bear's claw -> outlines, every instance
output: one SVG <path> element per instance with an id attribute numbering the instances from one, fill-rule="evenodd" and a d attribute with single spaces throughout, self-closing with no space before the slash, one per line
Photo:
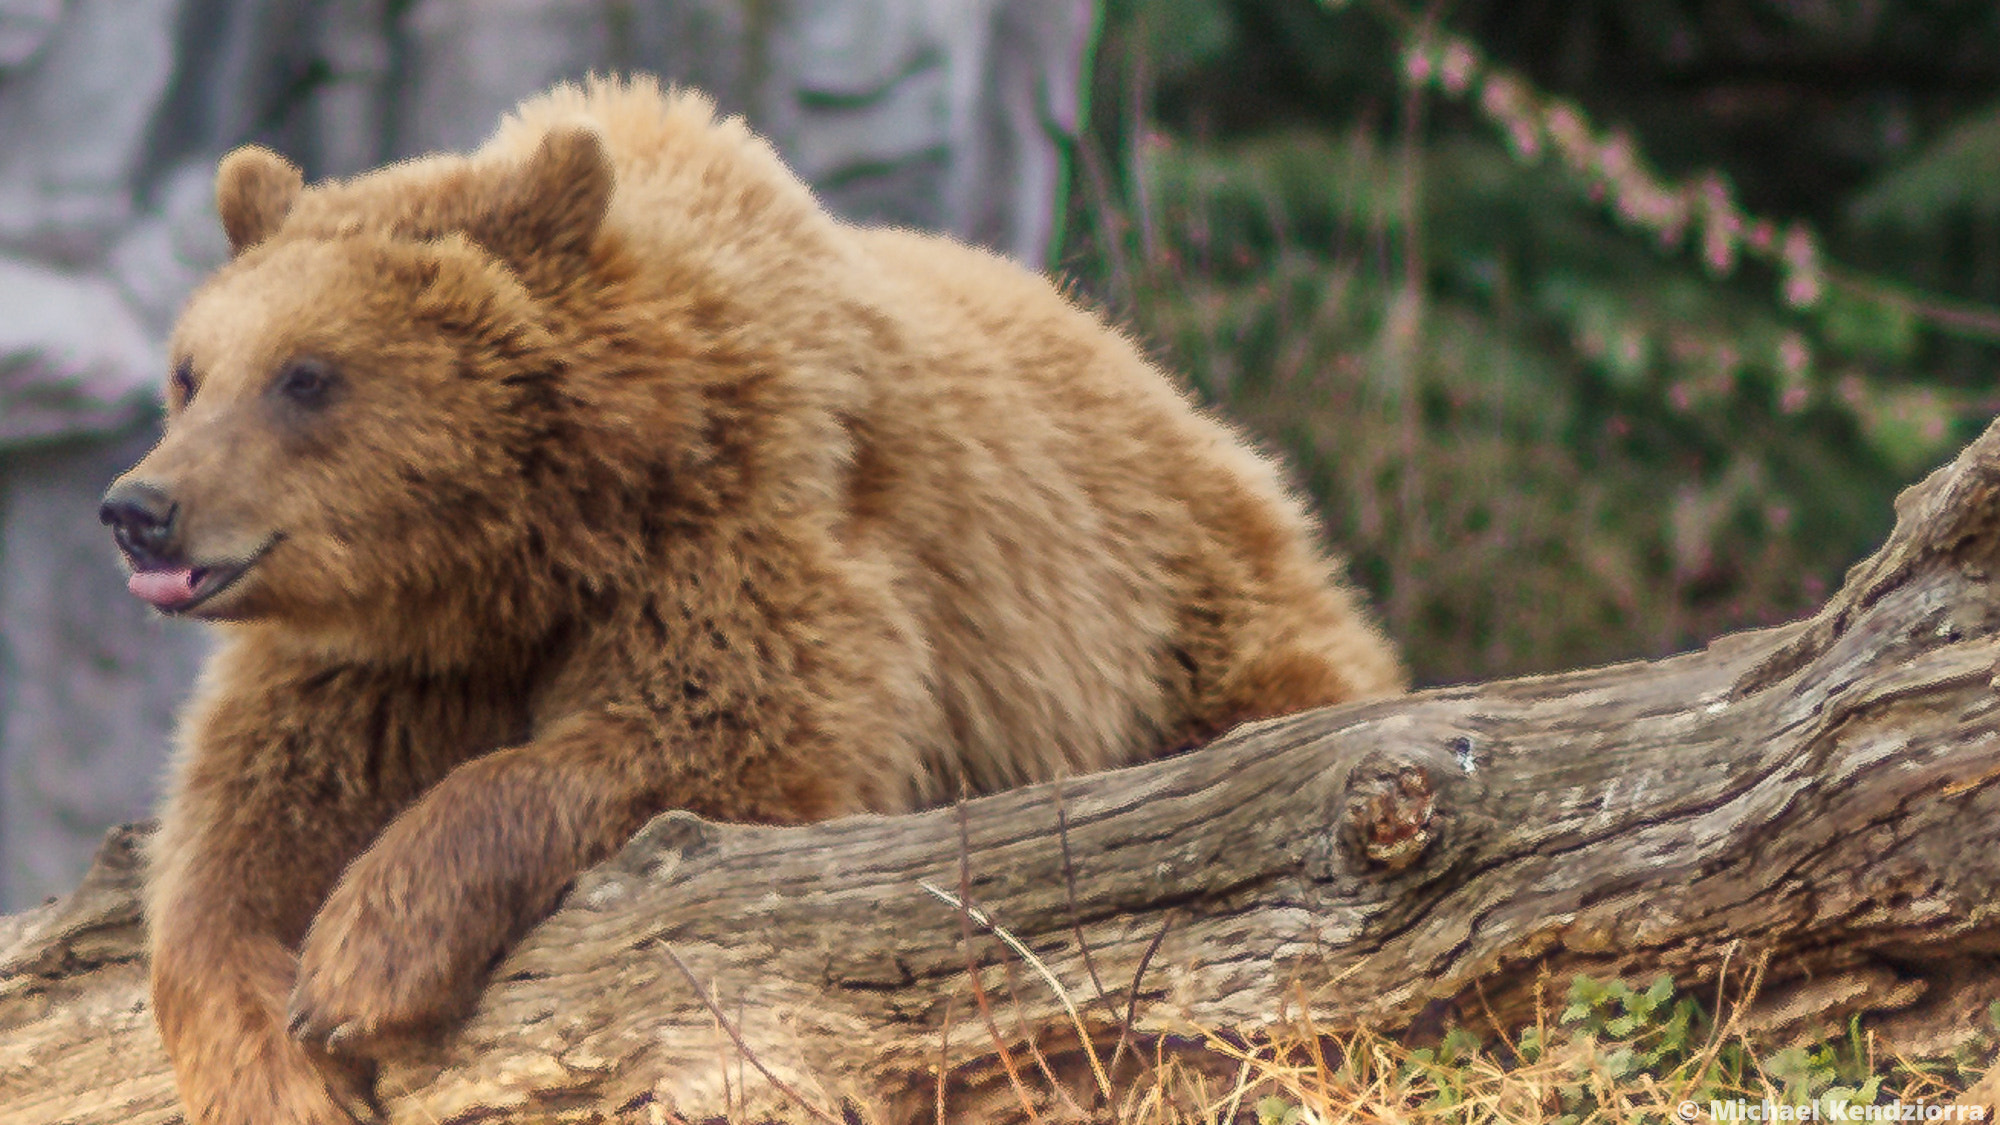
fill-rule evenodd
<path id="1" fill-rule="evenodd" d="M 352 1046 L 361 1036 L 357 1022 L 350 1020 L 330 1024 L 317 1016 L 311 1008 L 299 1006 L 296 999 L 287 1019 L 287 1031 L 294 1039 L 308 1046 L 329 1054 L 338 1054 L 342 1045 Z"/>

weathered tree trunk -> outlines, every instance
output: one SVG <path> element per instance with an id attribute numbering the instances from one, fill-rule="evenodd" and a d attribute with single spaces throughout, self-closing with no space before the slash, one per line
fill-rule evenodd
<path id="1" fill-rule="evenodd" d="M 1090 1108 L 1106 1080 L 1078 1039 L 1127 1070 L 1159 1040 L 1205 1029 L 1268 1030 L 1308 1016 L 1320 1027 L 1429 1025 L 1458 1011 L 1523 1018 L 1538 973 L 1671 974 L 1684 985 L 1713 980 L 1726 962 L 1764 965 L 1759 1017 L 1767 1027 L 1866 1015 L 1907 1048 L 1968 1032 L 1995 998 L 2000 838 L 2000 593 L 2000 425 L 1903 498 L 1892 538 L 1812 620 L 1727 639 L 1674 660 L 1458 688 L 1265 723 L 1169 761 L 899 818 L 855 818 L 797 830 L 720 826 L 669 813 L 580 885 L 502 966 L 474 1018 L 444 1041 L 386 1065 L 377 1092 L 393 1122 L 552 1120 L 921 1120 L 1020 1117 L 1023 1101 Z M 173 1115 L 169 1080 L 143 995 L 133 829 L 113 835 L 88 881 L 70 898 L 0 924 L 0 1103 L 9 1122 L 162 1122 Z"/>

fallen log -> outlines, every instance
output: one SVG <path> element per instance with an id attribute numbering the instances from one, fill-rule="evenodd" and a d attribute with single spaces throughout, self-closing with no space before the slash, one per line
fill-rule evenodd
<path id="1" fill-rule="evenodd" d="M 1815 617 L 1663 661 L 1452 688 L 1259 723 L 1183 757 L 895 818 L 857 817 L 804 828 L 729 827 L 668 813 L 573 888 L 563 907 L 504 961 L 471 1020 L 445 1038 L 384 1062 L 375 1092 L 391 1122 L 1005 1120 L 1048 1111 L 1097 1113 L 1139 1062 L 1210 1029 L 1248 1035 L 1309 1020 L 1318 1029 L 1527 1020 L 1544 974 L 1674 978 L 1684 986 L 1712 984 L 1728 963 L 1762 966 L 1755 1020 L 1768 1029 L 1836 1023 L 1859 1014 L 1909 1051 L 1965 1039 L 2000 995 L 2000 694 L 2000 592 L 2000 425 L 1898 501 L 1896 530 Z M 0 1101 L 9 1122 L 165 1122 L 175 1119 L 169 1076 L 144 998 L 137 853 L 145 827 L 114 831 L 82 886 L 66 899 L 0 923 Z"/>

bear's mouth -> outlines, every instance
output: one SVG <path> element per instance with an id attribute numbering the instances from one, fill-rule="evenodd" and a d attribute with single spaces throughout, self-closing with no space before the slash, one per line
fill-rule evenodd
<path id="1" fill-rule="evenodd" d="M 276 536 L 246 558 L 187 567 L 155 567 L 135 569 L 128 580 L 128 591 L 164 613 L 178 615 L 190 613 L 232 587 L 257 564 L 276 542 Z"/>

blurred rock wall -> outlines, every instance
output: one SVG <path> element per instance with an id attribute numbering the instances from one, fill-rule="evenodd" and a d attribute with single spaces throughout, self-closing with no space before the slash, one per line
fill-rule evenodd
<path id="1" fill-rule="evenodd" d="M 98 492 L 151 443 L 165 336 L 186 293 L 225 253 L 209 200 L 213 164 L 227 148 L 254 139 L 289 154 L 314 178 L 344 175 L 411 154 L 476 145 L 513 103 L 554 81 L 596 71 L 645 70 L 704 88 L 771 138 L 835 210 L 853 218 L 950 230 L 1039 266 L 1051 242 L 1064 143 L 1077 127 L 1078 75 L 1090 32 L 1091 0 L 178 0 L 0 0 L 0 910 L 15 910 L 70 887 L 106 825 L 144 815 L 158 790 L 171 720 L 204 651 L 200 627 L 156 620 L 123 591 L 123 573 L 94 514 Z"/>

